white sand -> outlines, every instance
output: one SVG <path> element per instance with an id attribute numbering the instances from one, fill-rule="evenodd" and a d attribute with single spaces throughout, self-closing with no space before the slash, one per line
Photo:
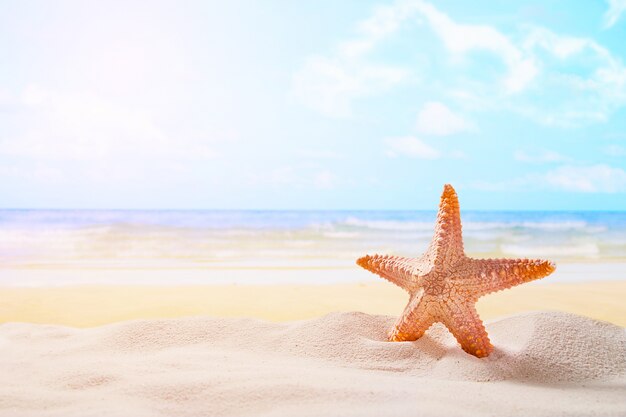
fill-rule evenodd
<path id="1" fill-rule="evenodd" d="M 139 416 L 300 415 L 323 416 L 347 415 L 362 416 L 402 415 L 429 416 L 519 416 L 626 416 L 626 334 L 621 327 L 565 313 L 537 312 L 497 320 L 487 325 L 495 350 L 489 358 L 479 360 L 462 352 L 448 332 L 438 324 L 416 343 L 390 343 L 383 340 L 394 318 L 356 313 L 336 313 L 311 320 L 287 323 L 273 323 L 250 319 L 195 318 L 133 321 L 86 329 L 18 323 L 0 325 L 0 416 Z"/>

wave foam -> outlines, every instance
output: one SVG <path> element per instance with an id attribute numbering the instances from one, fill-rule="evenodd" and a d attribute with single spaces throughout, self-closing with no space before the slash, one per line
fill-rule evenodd
<path id="1" fill-rule="evenodd" d="M 405 231 L 409 231 L 413 230 L 416 231 L 433 230 L 434 226 L 432 222 L 403 221 L 389 220 L 365 220 L 354 217 L 349 217 L 340 224 L 349 226 L 380 230 Z"/>
<path id="2" fill-rule="evenodd" d="M 598 245 L 591 243 L 587 244 L 577 245 L 549 246 L 532 246 L 510 245 L 502 245 L 501 250 L 503 253 L 517 256 L 530 257 L 544 257 L 551 256 L 574 257 L 578 256 L 583 257 L 596 257 L 601 253 Z"/>

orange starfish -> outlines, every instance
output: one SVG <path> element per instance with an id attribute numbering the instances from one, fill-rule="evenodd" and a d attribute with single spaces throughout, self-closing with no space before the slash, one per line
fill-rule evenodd
<path id="1" fill-rule="evenodd" d="M 475 308 L 475 303 L 481 296 L 547 276 L 555 270 L 555 264 L 545 260 L 515 259 L 473 259 L 466 256 L 463 247 L 459 204 L 457 194 L 451 185 L 446 184 L 442 193 L 433 240 L 425 254 L 418 258 L 410 258 L 386 255 L 368 255 L 357 260 L 357 264 L 408 291 L 410 295 L 409 303 L 389 334 L 389 341 L 413 341 L 421 337 L 434 322 L 441 322 L 447 327 L 467 353 L 480 357 L 488 356 L 493 349 L 484 326 Z"/>

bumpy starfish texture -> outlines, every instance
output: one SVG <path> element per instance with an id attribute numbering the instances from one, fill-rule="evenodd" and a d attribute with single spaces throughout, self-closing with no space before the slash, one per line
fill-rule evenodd
<path id="1" fill-rule="evenodd" d="M 419 259 L 386 255 L 368 255 L 357 260 L 357 264 L 406 290 L 411 296 L 402 316 L 396 322 L 389 335 L 389 341 L 414 341 L 421 337 L 434 322 L 441 322 L 446 326 L 467 353 L 480 357 L 488 356 L 494 350 L 474 304 L 481 296 L 547 276 L 555 270 L 555 264 L 549 261 L 534 259 L 471 259 L 464 254 L 458 197 L 452 186 L 446 183 L 442 194 L 433 239 L 427 251 Z"/>

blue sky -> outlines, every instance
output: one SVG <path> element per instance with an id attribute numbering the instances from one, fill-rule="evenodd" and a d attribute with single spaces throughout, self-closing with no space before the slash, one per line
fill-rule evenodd
<path id="1" fill-rule="evenodd" d="M 443 183 L 450 182 L 458 189 L 465 209 L 626 210 L 626 0 L 577 2 L 563 1 L 340 1 L 121 2 L 0 1 L 0 207 L 15 208 L 434 209 Z"/>

